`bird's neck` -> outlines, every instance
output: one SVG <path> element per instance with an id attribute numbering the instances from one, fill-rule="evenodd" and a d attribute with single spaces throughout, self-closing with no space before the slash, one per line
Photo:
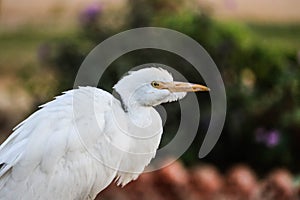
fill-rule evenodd
<path id="1" fill-rule="evenodd" d="M 147 106 L 143 106 L 138 103 L 139 102 L 134 101 L 134 98 L 133 98 L 129 100 L 121 96 L 123 95 L 121 94 L 116 91 L 115 90 L 116 94 L 114 96 L 119 100 L 124 111 L 127 115 L 132 124 L 133 124 L 138 127 L 143 128 L 147 127 L 148 126 L 152 123 L 152 118 L 151 111 L 152 107 Z"/>
<path id="2" fill-rule="evenodd" d="M 147 127 L 152 123 L 152 119 L 151 112 L 152 107 L 149 107 L 141 106 L 137 104 L 130 104 L 132 105 L 127 105 L 127 110 L 128 116 L 131 122 L 136 126 L 137 126 L 141 128 Z"/>

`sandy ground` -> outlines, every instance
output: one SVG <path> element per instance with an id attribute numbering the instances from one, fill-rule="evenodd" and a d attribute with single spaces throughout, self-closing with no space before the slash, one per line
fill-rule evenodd
<path id="1" fill-rule="evenodd" d="M 78 13 L 82 12 L 82 10 L 88 6 L 93 4 L 97 4 L 101 5 L 104 9 L 107 7 L 115 7 L 121 5 L 124 0 L 112 0 L 114 1 L 106 0 L 66 0 L 62 1 L 58 0 L 45 0 L 41 1 L 37 0 L 28 0 L 24 1 L 14 0 L 0 0 L 0 28 L 2 24 L 5 27 L 14 27 L 22 25 L 33 24 L 39 24 L 72 25 L 78 21 Z"/>
<path id="2" fill-rule="evenodd" d="M 114 6 L 122 4 L 126 4 L 126 0 L 66 0 L 62 1 L 58 0 L 45 0 L 41 1 L 37 0 L 0 0 L 0 26 L 3 25 L 16 26 L 24 24 L 54 22 L 55 24 L 66 23 L 71 24 L 77 20 L 78 13 L 85 7 L 94 3 L 101 3 L 105 7 Z M 203 4 L 210 8 L 212 8 L 214 16 L 218 18 L 267 22 L 285 22 L 300 23 L 300 0 L 197 0 L 199 4 Z"/>
<path id="3" fill-rule="evenodd" d="M 207 3 L 213 10 L 214 15 L 219 18 L 222 18 L 240 20 L 253 21 L 279 23 L 300 23 L 300 0 L 199 0 L 200 3 Z"/>

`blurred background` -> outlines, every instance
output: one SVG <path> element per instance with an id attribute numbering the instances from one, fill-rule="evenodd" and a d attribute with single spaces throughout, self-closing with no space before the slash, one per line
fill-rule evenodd
<path id="1" fill-rule="evenodd" d="M 201 115 L 200 127 L 195 141 L 181 159 L 160 171 L 145 174 L 122 190 L 112 185 L 98 197 L 102 199 L 278 199 L 299 199 L 300 187 L 300 13 L 300 1 L 294 0 L 150 0 L 67 0 L 63 1 L 53 0 L 36 1 L 0 0 L 0 144 L 11 133 L 11 129 L 23 119 L 36 110 L 38 105 L 50 100 L 63 91 L 72 88 L 77 71 L 86 55 L 99 43 L 110 36 L 128 29 L 146 26 L 158 26 L 177 30 L 188 35 L 200 43 L 209 53 L 217 65 L 222 75 L 226 89 L 228 105 L 226 122 L 220 139 L 210 154 L 201 161 L 197 156 L 210 119 L 210 104 L 209 93 L 196 95 L 200 103 Z M 173 67 L 184 75 L 192 82 L 204 83 L 201 77 L 185 59 L 168 52 L 150 49 L 129 52 L 116 60 L 109 68 L 99 82 L 99 86 L 111 92 L 112 87 L 123 74 L 135 66 L 151 62 L 161 63 Z M 180 121 L 179 103 L 173 103 L 164 106 L 168 114 L 161 146 L 165 145 L 172 139 Z"/>

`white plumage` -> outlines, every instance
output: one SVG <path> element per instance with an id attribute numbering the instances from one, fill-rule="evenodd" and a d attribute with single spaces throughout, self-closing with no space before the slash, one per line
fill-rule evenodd
<path id="1" fill-rule="evenodd" d="M 114 180 L 122 186 L 137 178 L 154 156 L 159 144 L 162 132 L 161 118 L 152 106 L 162 103 L 177 100 L 184 97 L 187 91 L 208 91 L 206 87 L 194 84 L 174 82 L 172 76 L 165 70 L 158 68 L 146 68 L 130 73 L 119 81 L 113 88 L 121 95 L 122 103 L 108 92 L 92 87 L 83 87 L 68 91 L 46 104 L 17 126 L 11 135 L 0 147 L 0 200 L 13 200 L 22 199 L 27 200 L 52 199 L 64 200 L 83 199 L 94 199 L 98 193 L 106 187 Z"/>

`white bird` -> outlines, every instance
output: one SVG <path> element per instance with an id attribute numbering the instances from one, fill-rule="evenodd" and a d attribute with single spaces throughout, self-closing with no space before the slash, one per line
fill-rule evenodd
<path id="1" fill-rule="evenodd" d="M 0 200 L 54 200 L 94 199 L 98 193 L 115 180 L 118 184 L 123 186 L 129 182 L 136 179 L 143 171 L 145 167 L 155 155 L 162 135 L 162 122 L 160 116 L 153 107 L 162 103 L 175 101 L 184 97 L 186 92 L 209 91 L 207 87 L 200 85 L 173 81 L 173 77 L 164 69 L 151 67 L 131 72 L 117 83 L 114 87 L 115 91 L 120 95 L 121 100 L 114 98 L 109 92 L 93 87 L 82 87 L 68 91 L 47 103 L 17 126 L 9 137 L 0 147 Z"/>

